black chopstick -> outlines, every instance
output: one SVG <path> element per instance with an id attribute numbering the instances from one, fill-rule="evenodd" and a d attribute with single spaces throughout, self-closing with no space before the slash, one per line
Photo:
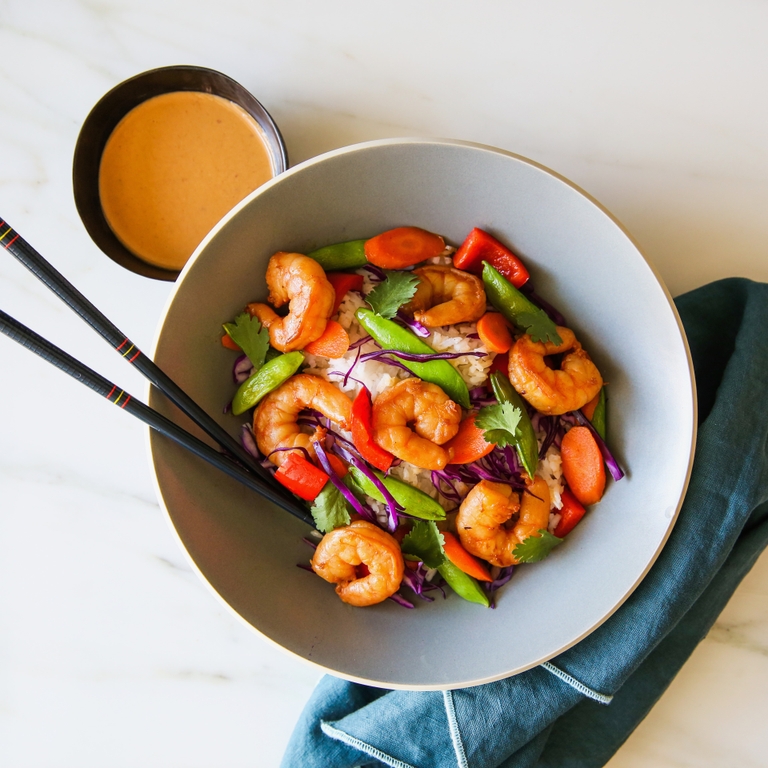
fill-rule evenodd
<path id="1" fill-rule="evenodd" d="M 38 252 L 4 221 L 0 220 L 0 244 L 25 266 L 101 336 L 125 359 L 132 364 L 155 386 L 215 441 L 234 456 L 247 468 L 272 485 L 275 491 L 287 501 L 294 502 L 290 494 L 273 480 L 270 474 L 253 459 L 238 442 L 198 405 L 146 355 L 109 320 Z"/>
<path id="2" fill-rule="evenodd" d="M 39 335 L 0 310 L 0 332 L 41 357 L 162 434 L 258 493 L 273 503 L 290 512 L 299 519 L 313 527 L 314 523 L 308 511 L 297 502 L 277 493 L 273 486 L 247 470 L 228 456 L 219 452 L 189 433 L 161 414 L 147 406 Z"/>

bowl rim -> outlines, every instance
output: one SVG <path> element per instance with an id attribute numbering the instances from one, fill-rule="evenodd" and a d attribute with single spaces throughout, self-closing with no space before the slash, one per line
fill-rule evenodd
<path id="1" fill-rule="evenodd" d="M 333 157 L 384 146 L 422 144 L 469 147 L 507 156 L 544 171 L 573 189 L 593 204 L 616 225 L 648 266 L 666 298 L 679 332 L 686 357 L 690 392 L 690 410 L 688 414 L 691 427 L 689 454 L 678 500 L 672 513 L 666 512 L 670 522 L 654 553 L 642 571 L 612 608 L 583 632 L 561 647 L 511 671 L 488 676 L 477 680 L 452 684 L 425 684 L 411 685 L 379 681 L 335 670 L 281 645 L 249 622 L 233 608 L 208 580 L 192 558 L 175 527 L 161 490 L 155 466 L 155 458 L 152 429 L 146 428 L 145 442 L 152 479 L 158 501 L 165 514 L 166 521 L 189 563 L 209 590 L 241 622 L 268 643 L 320 672 L 363 685 L 390 690 L 439 691 L 473 687 L 512 677 L 548 662 L 574 646 L 607 621 L 626 601 L 638 587 L 655 563 L 667 542 L 676 523 L 688 489 L 693 465 L 698 429 L 698 407 L 695 376 L 689 344 L 682 321 L 670 293 L 653 262 L 647 257 L 621 222 L 603 205 L 575 183 L 544 165 L 519 154 L 492 146 L 470 141 L 427 137 L 395 137 L 357 143 L 332 150 L 306 160 L 264 184 L 235 206 L 213 227 L 191 256 L 169 294 L 157 323 L 151 349 L 153 360 L 156 355 L 165 320 L 186 275 L 207 245 L 225 225 L 256 197 L 266 192 L 275 184 L 285 183 L 290 176 Z M 145 392 L 148 403 L 153 391 L 151 384 L 147 382 Z"/>
<path id="2" fill-rule="evenodd" d="M 182 272 L 157 266 L 143 260 L 130 251 L 117 237 L 107 222 L 100 202 L 98 178 L 101 158 L 106 144 L 119 122 L 133 109 L 153 97 L 173 92 L 188 91 L 214 94 L 234 103 L 247 112 L 261 128 L 274 166 L 274 179 L 289 167 L 288 154 L 284 139 L 275 121 L 258 99 L 242 85 L 226 74 L 210 68 L 194 65 L 170 65 L 141 72 L 116 84 L 96 102 L 81 125 L 73 154 L 72 169 L 72 182 L 75 205 L 82 223 L 92 240 L 104 254 L 121 266 L 137 274 L 157 280 L 175 281 Z"/>

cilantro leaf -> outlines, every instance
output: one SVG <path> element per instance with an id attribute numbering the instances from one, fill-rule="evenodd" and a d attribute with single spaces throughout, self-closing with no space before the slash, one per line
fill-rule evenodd
<path id="1" fill-rule="evenodd" d="M 418 521 L 404 538 L 401 545 L 402 552 L 407 559 L 414 559 L 423 561 L 428 568 L 438 568 L 446 559 L 443 547 L 444 540 L 434 521 Z"/>
<path id="2" fill-rule="evenodd" d="M 384 318 L 390 319 L 394 317 L 400 307 L 410 301 L 416 292 L 419 282 L 419 278 L 411 273 L 407 272 L 385 270 L 386 279 L 380 283 L 365 297 L 367 302 L 376 314 Z"/>
<path id="3" fill-rule="evenodd" d="M 264 363 L 266 354 L 269 347 L 269 333 L 267 328 L 262 326 L 261 322 L 244 312 L 238 315 L 233 323 L 226 323 L 222 326 L 226 332 L 242 350 L 253 364 L 255 371 L 261 368 Z"/>
<path id="4" fill-rule="evenodd" d="M 475 418 L 475 425 L 479 428 L 484 430 L 484 438 L 486 442 L 493 443 L 500 447 L 517 444 L 519 437 L 517 428 L 523 414 L 520 409 L 508 402 L 480 408 Z"/>
<path id="5" fill-rule="evenodd" d="M 322 533 L 327 533 L 338 527 L 350 524 L 350 517 L 346 500 L 343 495 L 332 482 L 327 482 L 312 504 L 311 513 L 317 527 Z"/>
<path id="6" fill-rule="evenodd" d="M 513 551 L 513 555 L 521 562 L 529 563 L 541 561 L 550 553 L 552 549 L 562 543 L 563 539 L 557 537 L 546 530 L 542 529 L 538 531 L 539 536 L 535 535 L 529 536 L 522 542 L 517 545 Z"/>
<path id="7" fill-rule="evenodd" d="M 556 325 L 551 319 L 543 310 L 539 309 L 538 311 L 522 312 L 516 315 L 514 323 L 524 329 L 531 337 L 534 342 L 550 342 L 557 345 L 562 344 L 562 340 L 557 331 Z"/>

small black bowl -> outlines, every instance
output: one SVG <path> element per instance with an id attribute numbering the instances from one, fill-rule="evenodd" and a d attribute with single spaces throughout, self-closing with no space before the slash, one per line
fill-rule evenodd
<path id="1" fill-rule="evenodd" d="M 288 168 L 288 157 L 284 141 L 277 126 L 267 111 L 255 97 L 236 81 L 217 71 L 202 67 L 180 65 L 154 69 L 135 76 L 114 87 L 94 106 L 82 126 L 75 149 L 73 165 L 73 184 L 75 205 L 88 233 L 101 250 L 114 261 L 137 274 L 156 279 L 174 281 L 180 272 L 151 265 L 130 252 L 118 239 L 109 226 L 102 211 L 99 193 L 99 169 L 102 154 L 107 141 L 120 120 L 132 109 L 148 99 L 168 92 L 195 91 L 207 93 L 222 97 L 242 107 L 256 120 L 263 130 L 277 176 Z"/>

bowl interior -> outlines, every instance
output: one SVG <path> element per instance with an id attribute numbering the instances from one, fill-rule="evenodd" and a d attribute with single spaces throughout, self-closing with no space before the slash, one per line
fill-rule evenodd
<path id="1" fill-rule="evenodd" d="M 406 610 L 390 602 L 360 610 L 340 602 L 330 585 L 296 566 L 312 554 L 303 540 L 305 526 L 156 434 L 151 436 L 151 451 L 160 497 L 184 548 L 204 579 L 246 622 L 283 648 L 342 677 L 388 687 L 445 688 L 476 684 L 515 674 L 548 659 L 576 642 L 607 618 L 633 590 L 657 556 L 673 525 L 688 480 L 695 429 L 693 383 L 686 343 L 668 295 L 623 229 L 600 207 L 564 179 L 520 157 L 486 147 L 444 141 L 390 140 L 349 147 L 307 162 L 260 188 L 222 221 L 188 263 L 170 301 L 158 335 L 155 361 L 211 414 L 219 414 L 234 392 L 231 377 L 232 354 L 220 345 L 221 323 L 230 320 L 247 302 L 266 298 L 264 274 L 268 257 L 277 250 L 306 251 L 330 243 L 365 237 L 395 226 L 412 224 L 440 233 L 457 245 L 475 225 L 496 234 L 525 260 L 539 293 L 560 309 L 609 382 L 608 441 L 628 475 L 621 483 L 609 483 L 604 499 L 544 562 L 518 567 L 511 582 L 499 593 L 496 610 L 487 610 L 452 596 Z M 235 435 L 242 420 L 221 414 L 219 421 Z M 177 418 L 159 394 L 151 393 L 151 405 Z"/>
<path id="2" fill-rule="evenodd" d="M 102 209 L 99 194 L 99 169 L 105 145 L 116 126 L 128 112 L 146 100 L 166 93 L 180 91 L 195 91 L 213 94 L 235 103 L 251 115 L 261 127 L 272 159 L 276 176 L 288 168 L 287 150 L 279 129 L 263 105 L 246 89 L 227 75 L 204 67 L 179 65 L 154 69 L 135 76 L 119 84 L 102 97 L 88 115 L 82 126 L 75 149 L 73 164 L 73 188 L 76 207 L 86 229 L 93 240 L 104 253 L 122 266 L 138 274 L 156 279 L 174 281 L 180 272 L 150 264 L 137 257 L 117 238 L 107 222 Z"/>

